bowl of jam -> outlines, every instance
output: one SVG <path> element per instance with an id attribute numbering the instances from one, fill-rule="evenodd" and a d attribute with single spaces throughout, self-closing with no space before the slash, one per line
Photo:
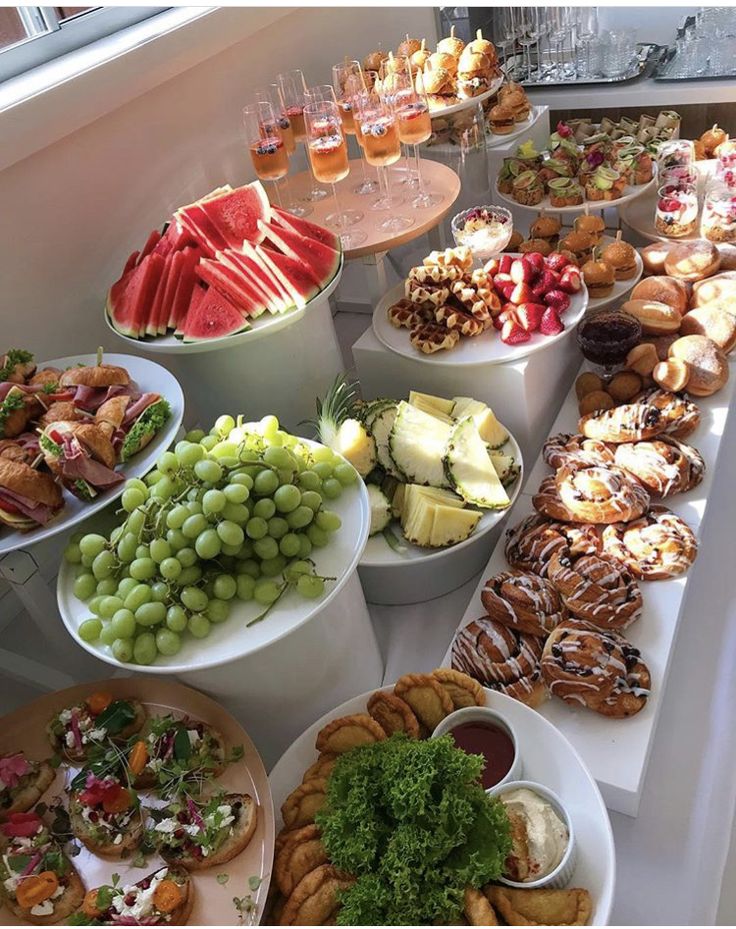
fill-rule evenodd
<path id="1" fill-rule="evenodd" d="M 458 748 L 470 754 L 482 755 L 485 763 L 481 775 L 481 783 L 485 790 L 513 780 L 518 780 L 522 775 L 522 763 L 514 730 L 502 715 L 487 707 L 466 707 L 450 714 L 437 726 L 432 735 L 432 739 L 449 734 Z"/>
<path id="2" fill-rule="evenodd" d="M 600 309 L 583 317 L 577 328 L 577 342 L 585 358 L 592 363 L 609 369 L 623 363 L 631 349 L 640 343 L 642 336 L 641 322 L 634 315 L 618 310 Z"/>

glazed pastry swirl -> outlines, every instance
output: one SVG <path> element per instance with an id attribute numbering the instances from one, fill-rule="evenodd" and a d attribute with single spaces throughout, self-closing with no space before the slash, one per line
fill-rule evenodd
<path id="1" fill-rule="evenodd" d="M 451 668 L 465 672 L 485 686 L 503 693 L 531 706 L 536 706 L 545 699 L 546 693 L 542 680 L 539 663 L 544 640 L 520 632 L 484 616 L 466 626 L 457 632 L 453 641 L 451 653 Z"/>
<path id="2" fill-rule="evenodd" d="M 661 389 L 655 389 L 636 397 L 637 402 L 652 406 L 659 410 L 664 420 L 663 432 L 680 439 L 684 438 L 696 429 L 700 422 L 701 416 L 699 408 L 691 401 L 675 393 Z"/>
<path id="3" fill-rule="evenodd" d="M 637 583 L 630 571 L 619 563 L 594 555 L 585 555 L 575 558 L 557 554 L 552 557 L 548 566 L 547 576 L 557 589 L 572 616 L 582 620 L 597 628 L 607 630 L 619 630 L 625 628 L 638 618 L 642 609 L 642 597 Z"/>
<path id="4" fill-rule="evenodd" d="M 645 706 L 650 688 L 649 673 L 637 650 L 620 635 L 613 632 L 605 632 L 576 621 L 569 621 L 558 626 L 549 637 L 545 645 L 541 662 L 542 674 L 551 694 L 571 704 L 579 704 L 604 715 L 620 718 L 633 715 Z"/>
<path id="5" fill-rule="evenodd" d="M 490 618 L 495 621 L 529 635 L 545 637 L 561 622 L 567 618 L 567 610 L 554 586 L 548 581 L 533 573 L 511 570 L 497 575 L 487 580 L 481 595 L 482 602 Z"/>
<path id="6" fill-rule="evenodd" d="M 514 528 L 507 530 L 505 552 L 506 559 L 512 567 L 525 571 L 529 571 L 545 577 L 549 561 L 555 553 L 565 554 L 570 557 L 583 554 L 591 554 L 600 551 L 600 538 L 595 528 L 589 525 L 557 522 L 538 515 L 530 515 Z"/>
<path id="7" fill-rule="evenodd" d="M 705 464 L 701 455 L 695 448 L 684 444 L 670 436 L 662 435 L 658 439 L 630 444 L 617 445 L 615 456 L 615 463 L 636 477 L 650 493 L 664 497 L 680 492 L 686 492 L 701 482 L 705 471 Z"/>
<path id="8" fill-rule="evenodd" d="M 576 517 L 561 499 L 555 476 L 548 476 L 542 480 L 537 491 L 532 497 L 532 504 L 537 511 L 550 519 L 566 522 L 576 521 Z"/>
<path id="9" fill-rule="evenodd" d="M 577 463 L 602 464 L 613 463 L 614 455 L 609 445 L 597 439 L 589 439 L 582 435 L 576 435 L 560 433 L 547 439 L 543 447 L 542 453 L 544 460 L 552 469 L 556 470 L 568 462 Z"/>
<path id="10" fill-rule="evenodd" d="M 650 508 L 647 514 L 632 522 L 607 526 L 602 535 L 603 553 L 626 567 L 633 574 L 645 580 L 656 580 L 677 576 L 686 572 L 697 556 L 698 545 L 694 534 L 682 519 L 663 506 L 655 505 Z"/>
<path id="11" fill-rule="evenodd" d="M 579 420 L 578 429 L 585 437 L 613 443 L 633 442 L 652 438 L 664 431 L 665 425 L 663 414 L 657 407 L 647 403 L 631 403 L 610 409 L 585 415 Z"/>
<path id="12" fill-rule="evenodd" d="M 558 470 L 555 479 L 556 486 L 562 506 L 570 513 L 573 520 L 587 523 L 606 524 L 635 519 L 644 513 L 649 505 L 649 494 L 629 473 L 614 465 L 589 465 L 569 463 Z"/>

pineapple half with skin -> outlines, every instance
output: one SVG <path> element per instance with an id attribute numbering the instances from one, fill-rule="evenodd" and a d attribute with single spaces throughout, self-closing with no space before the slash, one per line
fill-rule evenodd
<path id="1" fill-rule="evenodd" d="M 323 400 L 317 399 L 317 419 L 313 421 L 322 443 L 344 457 L 364 479 L 373 469 L 377 462 L 376 441 L 358 417 L 359 404 L 356 385 L 349 382 L 340 374 L 330 388 Z"/>

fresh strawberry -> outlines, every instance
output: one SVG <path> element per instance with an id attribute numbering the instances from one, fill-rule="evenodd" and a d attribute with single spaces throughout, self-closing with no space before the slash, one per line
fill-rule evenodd
<path id="1" fill-rule="evenodd" d="M 567 257 L 558 252 L 552 252 L 545 260 L 546 267 L 557 272 L 561 272 L 566 267 L 572 263 Z"/>
<path id="2" fill-rule="evenodd" d="M 523 303 L 531 301 L 533 297 L 532 289 L 528 283 L 522 282 L 516 284 L 516 285 L 508 298 L 510 302 L 518 306 Z"/>
<path id="3" fill-rule="evenodd" d="M 658 209 L 662 212 L 674 212 L 679 211 L 682 205 L 680 201 L 673 197 L 666 197 L 661 199 L 658 204 Z"/>
<path id="4" fill-rule="evenodd" d="M 562 290 L 554 289 L 547 292 L 543 298 L 545 304 L 554 308 L 559 315 L 563 314 L 570 306 L 570 296 Z"/>
<path id="5" fill-rule="evenodd" d="M 580 272 L 577 268 L 568 265 L 562 272 L 560 276 L 559 288 L 569 294 L 576 293 L 581 289 L 582 284 Z"/>
<path id="6" fill-rule="evenodd" d="M 493 282 L 496 287 L 500 288 L 503 284 L 510 283 L 515 283 L 511 277 L 509 273 L 499 271 L 493 277 Z"/>
<path id="7" fill-rule="evenodd" d="M 564 325 L 560 319 L 554 307 L 548 306 L 544 312 L 540 324 L 540 331 L 545 335 L 549 336 L 556 335 L 564 330 Z"/>
<path id="8" fill-rule="evenodd" d="M 557 272 L 551 269 L 545 268 L 545 269 L 539 279 L 544 283 L 545 288 L 545 292 L 559 287 L 560 273 Z"/>
<path id="9" fill-rule="evenodd" d="M 532 267 L 537 275 L 544 270 L 545 264 L 544 256 L 538 252 L 533 252 L 525 255 L 525 259 Z"/>
<path id="10" fill-rule="evenodd" d="M 493 324 L 496 329 L 500 330 L 505 322 L 509 319 L 515 319 L 516 308 L 514 304 L 508 303 L 504 304 L 500 313 L 493 317 Z"/>
<path id="11" fill-rule="evenodd" d="M 501 339 L 507 344 L 513 345 L 525 342 L 530 339 L 530 333 L 524 329 L 518 320 L 514 319 L 509 319 L 503 325 L 501 332 Z"/>
<path id="12" fill-rule="evenodd" d="M 500 262 L 498 258 L 492 258 L 487 261 L 483 267 L 483 269 L 488 276 L 493 277 L 500 269 Z"/>
<path id="13" fill-rule="evenodd" d="M 546 309 L 545 305 L 532 302 L 527 302 L 517 307 L 517 316 L 520 323 L 527 332 L 533 332 L 538 330 L 544 313 Z"/>
<path id="14" fill-rule="evenodd" d="M 524 282 L 529 284 L 534 276 L 534 268 L 528 261 L 521 259 L 514 259 L 509 273 L 513 281 L 517 284 Z"/>
<path id="15" fill-rule="evenodd" d="M 512 282 L 506 282 L 502 284 L 497 289 L 505 301 L 509 301 L 517 285 Z"/>
<path id="16" fill-rule="evenodd" d="M 512 255 L 508 254 L 503 254 L 499 260 L 499 264 L 498 271 L 504 274 L 508 274 L 513 263 L 514 259 Z"/>

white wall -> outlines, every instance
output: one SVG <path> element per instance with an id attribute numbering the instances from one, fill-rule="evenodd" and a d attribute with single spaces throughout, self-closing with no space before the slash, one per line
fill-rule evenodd
<path id="1" fill-rule="evenodd" d="M 118 351 L 122 344 L 108 331 L 101 312 L 107 286 L 118 276 L 127 253 L 141 246 L 151 228 L 162 223 L 174 208 L 226 181 L 235 184 L 251 180 L 253 171 L 240 143 L 240 110 L 249 99 L 249 89 L 274 78 L 278 71 L 300 66 L 313 84 L 331 81 L 330 65 L 345 56 L 361 57 L 381 43 L 394 48 L 406 32 L 436 40 L 432 9 L 346 7 L 302 9 L 31 156 L 0 172 L 0 351 L 7 346 L 29 346 L 40 359 L 93 350 L 99 344 Z"/>
<path id="2" fill-rule="evenodd" d="M 638 42 L 666 45 L 674 42 L 677 28 L 684 18 L 694 14 L 701 7 L 685 7 L 663 4 L 659 6 L 623 7 L 599 6 L 599 24 L 601 33 L 612 30 L 635 30 Z"/>

